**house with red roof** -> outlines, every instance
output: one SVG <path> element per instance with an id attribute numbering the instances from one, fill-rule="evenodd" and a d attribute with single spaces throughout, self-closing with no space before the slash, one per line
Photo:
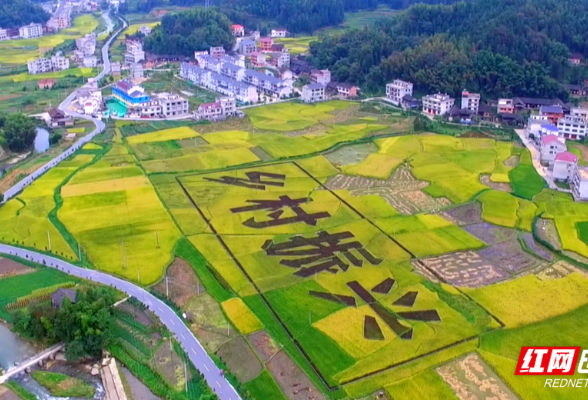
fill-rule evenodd
<path id="1" fill-rule="evenodd" d="M 565 139 L 561 138 L 556 135 L 546 135 L 541 138 L 541 155 L 540 159 L 542 164 L 552 165 L 556 157 L 560 153 L 568 151 L 565 144 Z"/>
<path id="2" fill-rule="evenodd" d="M 244 31 L 244 27 L 241 25 L 237 24 L 233 24 L 231 27 L 231 31 L 234 37 L 243 37 L 245 33 Z"/>
<path id="3" fill-rule="evenodd" d="M 572 180 L 575 174 L 577 167 L 578 157 L 574 154 L 568 151 L 564 151 L 556 155 L 553 166 L 553 177 L 555 180 L 568 181 L 568 182 Z"/>

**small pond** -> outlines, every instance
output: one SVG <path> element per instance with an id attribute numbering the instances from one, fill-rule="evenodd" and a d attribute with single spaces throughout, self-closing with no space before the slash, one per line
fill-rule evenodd
<path id="1" fill-rule="evenodd" d="M 50 146 L 49 137 L 49 133 L 46 129 L 38 127 L 36 129 L 36 135 L 34 144 L 35 150 L 38 153 L 42 153 L 48 150 Z"/>

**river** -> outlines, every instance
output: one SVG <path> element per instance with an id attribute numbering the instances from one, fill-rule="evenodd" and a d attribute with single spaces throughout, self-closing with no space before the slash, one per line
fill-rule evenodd
<path id="1" fill-rule="evenodd" d="M 36 354 L 37 352 L 34 346 L 19 337 L 14 333 L 4 324 L 0 323 L 0 368 L 5 369 L 5 370 L 15 365 L 15 362 L 20 362 Z"/>
<path id="2" fill-rule="evenodd" d="M 49 137 L 49 133 L 46 129 L 38 127 L 36 129 L 36 135 L 34 143 L 35 151 L 38 153 L 42 153 L 48 150 L 50 146 Z"/>

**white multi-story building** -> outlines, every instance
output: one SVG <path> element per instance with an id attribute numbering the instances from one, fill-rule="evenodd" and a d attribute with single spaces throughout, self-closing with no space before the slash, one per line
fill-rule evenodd
<path id="1" fill-rule="evenodd" d="M 134 63 L 132 64 L 131 64 L 129 69 L 130 73 L 130 78 L 134 79 L 143 78 L 144 76 L 144 68 L 142 64 L 138 63 Z"/>
<path id="2" fill-rule="evenodd" d="M 67 58 L 61 55 L 51 56 L 51 62 L 53 71 L 57 71 L 69 69 L 70 67 L 70 60 Z"/>
<path id="3" fill-rule="evenodd" d="M 559 118 L 557 125 L 559 132 L 559 136 L 567 139 L 578 140 L 582 140 L 586 136 L 588 129 L 588 123 L 581 117 L 568 115 L 561 118 Z"/>
<path id="4" fill-rule="evenodd" d="M 26 39 L 33 38 L 41 37 L 43 34 L 43 28 L 41 24 L 38 24 L 32 23 L 19 28 L 19 34 L 20 38 Z"/>
<path id="5" fill-rule="evenodd" d="M 188 100 L 176 94 L 170 93 L 157 93 L 152 96 L 152 100 L 158 102 L 161 107 L 161 112 L 166 118 L 187 115 L 189 112 L 189 104 Z"/>
<path id="6" fill-rule="evenodd" d="M 181 63 L 180 76 L 202 86 L 227 96 L 231 96 L 240 101 L 250 103 L 257 102 L 259 98 L 258 93 L 256 88 L 243 82 L 222 74 L 187 63 Z"/>
<path id="7" fill-rule="evenodd" d="M 429 95 L 422 97 L 423 107 L 423 112 L 427 114 L 435 116 L 440 115 L 445 115 L 450 111 L 456 101 L 447 94 L 436 93 L 438 94 Z"/>
<path id="8" fill-rule="evenodd" d="M 0 41 L 8 40 L 9 38 L 8 33 L 9 32 L 5 29 L 0 28 Z"/>
<path id="9" fill-rule="evenodd" d="M 214 121 L 224 120 L 237 114 L 235 99 L 230 97 L 223 97 L 216 99 L 216 102 L 212 103 L 201 104 L 198 109 L 194 116 L 198 120 L 204 119 Z"/>
<path id="10" fill-rule="evenodd" d="M 480 101 L 480 93 L 471 93 L 465 90 L 463 92 L 462 90 L 461 109 L 465 109 L 469 110 L 473 113 L 477 114 L 479 109 Z"/>
<path id="11" fill-rule="evenodd" d="M 53 67 L 50 59 L 42 58 L 40 58 L 33 61 L 28 62 L 27 65 L 29 74 L 33 75 L 47 72 L 51 72 Z"/>
<path id="12" fill-rule="evenodd" d="M 552 165 L 557 155 L 558 154 L 566 151 L 565 139 L 562 139 L 555 135 L 546 135 L 541 138 L 541 143 L 540 156 L 541 162 L 545 164 Z"/>
<path id="13" fill-rule="evenodd" d="M 142 26 L 139 28 L 139 32 L 145 36 L 149 36 L 151 34 L 152 30 L 152 28 L 148 26 Z"/>
<path id="14" fill-rule="evenodd" d="M 314 83 L 320 83 L 324 85 L 327 85 L 330 81 L 331 83 L 331 73 L 329 70 L 325 69 L 326 70 L 312 70 L 311 73 L 311 81 Z"/>
<path id="15" fill-rule="evenodd" d="M 96 45 L 96 33 L 90 33 L 81 38 L 76 39 L 76 47 L 78 51 L 80 51 L 85 55 L 91 55 L 95 53 Z"/>
<path id="16" fill-rule="evenodd" d="M 572 153 L 567 151 L 565 151 L 556 155 L 553 165 L 553 178 L 557 180 L 567 181 L 570 182 L 574 177 L 575 172 L 577 168 L 578 157 Z"/>
<path id="17" fill-rule="evenodd" d="M 573 184 L 573 188 L 572 193 L 577 200 L 588 200 L 588 169 L 584 167 L 578 167 L 574 173 Z"/>
<path id="18" fill-rule="evenodd" d="M 412 96 L 413 92 L 413 84 L 402 80 L 397 79 L 392 82 L 386 85 L 386 96 L 394 105 L 399 106 L 401 105 L 403 99 L 405 95 Z"/>
<path id="19" fill-rule="evenodd" d="M 82 65 L 85 67 L 96 67 L 98 62 L 97 57 L 93 55 L 85 55 L 82 60 Z"/>
<path id="20" fill-rule="evenodd" d="M 257 51 L 256 43 L 252 40 L 249 39 L 245 39 L 240 41 L 239 46 L 239 53 L 244 55 L 246 56 L 251 54 Z"/>
<path id="21" fill-rule="evenodd" d="M 306 103 L 313 103 L 318 101 L 322 101 L 326 99 L 325 91 L 326 87 L 320 83 L 314 83 L 303 86 L 302 91 L 302 100 Z"/>
<path id="22" fill-rule="evenodd" d="M 540 136 L 542 127 L 547 126 L 555 126 L 547 116 L 531 115 L 528 120 L 527 125 L 527 134 L 529 135 Z"/>
<path id="23" fill-rule="evenodd" d="M 221 46 L 212 46 L 214 47 L 210 47 L 209 54 L 212 57 L 217 59 L 221 59 L 226 53 L 225 49 Z"/>
<path id="24" fill-rule="evenodd" d="M 286 29 L 282 28 L 271 29 L 270 37 L 275 38 L 283 38 L 287 37 L 288 33 L 288 32 Z"/>
<path id="25" fill-rule="evenodd" d="M 125 63 L 129 64 L 138 63 L 145 60 L 145 53 L 142 46 L 141 42 L 135 41 L 127 41 L 126 50 L 124 58 L 125 58 Z"/>
<path id="26" fill-rule="evenodd" d="M 570 110 L 570 114 L 571 116 L 575 116 L 583 118 L 586 121 L 588 121 L 588 108 L 572 107 Z"/>

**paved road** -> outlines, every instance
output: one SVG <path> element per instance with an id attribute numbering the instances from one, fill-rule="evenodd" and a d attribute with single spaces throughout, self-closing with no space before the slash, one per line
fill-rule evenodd
<path id="1" fill-rule="evenodd" d="M 9 189 L 4 194 L 4 202 L 13 197 L 29 185 L 36 179 L 65 159 L 104 130 L 105 125 L 101 120 L 75 112 L 69 111 L 68 108 L 75 98 L 75 90 L 60 104 L 58 108 L 67 114 L 75 118 L 90 120 L 95 124 L 96 128 L 89 134 L 79 140 L 69 148 L 55 158 L 32 173 Z M 103 62 L 103 70 L 96 76 L 96 80 L 100 80 L 110 72 L 109 48 L 116 35 L 113 35 L 105 44 L 102 49 Z M 103 13 L 102 17 L 105 21 L 107 25 L 105 32 L 109 32 L 113 30 L 114 25 L 107 13 Z M 123 20 L 123 29 L 127 26 Z"/>
<path id="2" fill-rule="evenodd" d="M 214 389 L 221 400 L 240 400 L 240 397 L 232 386 L 221 374 L 210 357 L 182 320 L 176 315 L 174 311 L 163 302 L 145 290 L 129 282 L 98 271 L 81 268 L 56 258 L 8 245 L 0 244 L 0 253 L 13 255 L 55 268 L 74 276 L 112 286 L 139 300 L 160 318 L 163 324 L 173 333 L 192 362 L 203 374 L 210 387 Z"/>

